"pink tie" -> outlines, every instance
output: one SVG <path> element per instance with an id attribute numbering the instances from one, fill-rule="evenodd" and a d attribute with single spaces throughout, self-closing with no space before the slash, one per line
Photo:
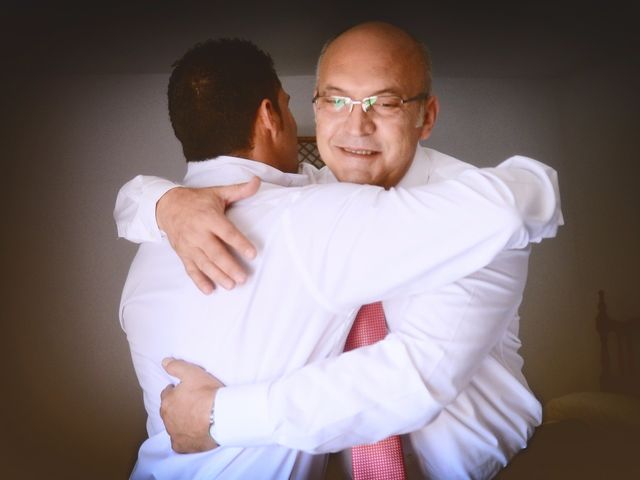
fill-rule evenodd
<path id="1" fill-rule="evenodd" d="M 406 475 L 404 467 L 401 441 L 399 436 L 393 436 L 371 445 L 356 446 L 352 448 L 353 480 L 406 480 Z M 372 344 L 382 340 L 388 333 L 386 321 L 381 301 L 361 307 L 357 315 L 346 342 L 345 351 Z"/>

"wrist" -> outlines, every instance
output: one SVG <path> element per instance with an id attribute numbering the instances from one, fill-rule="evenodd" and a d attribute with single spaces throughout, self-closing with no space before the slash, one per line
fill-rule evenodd
<path id="1" fill-rule="evenodd" d="M 176 186 L 170 189 L 161 196 L 156 203 L 156 208 L 155 212 L 156 216 L 156 224 L 160 230 L 166 232 L 166 228 L 169 221 L 170 212 L 170 208 L 173 203 L 173 197 L 178 194 L 178 190 L 185 188 Z"/>
<path id="2" fill-rule="evenodd" d="M 216 439 L 215 432 L 215 399 L 218 389 L 213 390 L 213 395 L 211 407 L 209 415 L 209 435 L 215 444 L 219 445 Z"/>

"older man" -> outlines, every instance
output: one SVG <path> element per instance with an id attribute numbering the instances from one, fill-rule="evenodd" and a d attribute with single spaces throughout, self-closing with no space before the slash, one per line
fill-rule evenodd
<path id="1" fill-rule="evenodd" d="M 393 434 L 410 432 L 403 443 L 410 459 L 417 458 L 419 475 L 437 478 L 490 478 L 525 444 L 540 419 L 540 407 L 521 374 L 522 361 L 518 353 L 518 310 L 526 278 L 529 249 L 507 249 L 499 253 L 487 267 L 437 288 L 420 288 L 407 295 L 382 297 L 390 335 L 376 344 L 292 371 L 283 377 L 238 388 L 219 388 L 211 377 L 207 394 L 216 389 L 214 437 L 222 446 L 276 444 L 313 452 L 335 451 L 355 445 L 374 442 Z M 437 185 L 474 168 L 445 155 L 418 147 L 418 141 L 429 138 L 439 107 L 430 90 L 430 65 L 424 49 L 406 33 L 388 24 L 370 23 L 353 27 L 329 43 L 320 57 L 315 98 L 318 149 L 337 180 L 378 185 L 388 189 L 394 186 Z M 158 206 L 158 217 L 176 245 L 180 243 L 171 220 L 179 210 L 182 218 L 194 218 L 179 197 L 183 195 L 193 198 L 194 192 L 175 188 Z M 174 392 L 165 420 L 176 426 L 188 417 L 186 406 L 198 396 L 184 389 Z M 189 258 L 188 249 L 182 249 L 185 263 L 199 263 L 206 272 L 207 260 Z M 186 383 L 201 372 L 184 368 L 180 373 Z M 440 273 L 446 277 L 457 261 L 441 264 Z M 459 224 L 456 236 L 474 235 L 465 225 Z M 247 407 L 252 413 L 250 422 L 246 421 Z M 389 270 L 403 267 L 389 264 Z"/>

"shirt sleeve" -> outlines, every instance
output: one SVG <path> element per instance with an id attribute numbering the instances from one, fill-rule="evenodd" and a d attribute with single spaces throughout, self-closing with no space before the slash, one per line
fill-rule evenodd
<path id="1" fill-rule="evenodd" d="M 121 187 L 118 194 L 114 211 L 114 217 L 117 226 L 118 236 L 135 243 L 150 242 L 156 242 L 162 239 L 164 235 L 157 225 L 156 220 L 156 203 L 168 190 L 180 186 L 170 181 L 159 177 L 138 175 Z"/>
<path id="2" fill-rule="evenodd" d="M 216 413 L 229 402 L 234 402 L 245 414 L 233 412 L 230 417 L 220 416 L 222 438 L 215 437 L 226 445 L 244 445 L 275 443 L 313 453 L 326 453 L 361 444 L 373 443 L 390 435 L 407 433 L 420 429 L 433 420 L 469 383 L 474 373 L 498 341 L 508 334 L 507 328 L 516 315 L 525 284 L 528 255 L 527 249 L 502 252 L 490 265 L 467 277 L 433 292 L 411 297 L 392 315 L 400 315 L 403 319 L 389 318 L 392 331 L 384 340 L 304 367 L 276 381 L 220 390 L 216 402 Z M 225 439 L 227 427 L 232 434 Z"/>
<path id="3" fill-rule="evenodd" d="M 317 215 L 333 215 L 340 226 L 331 231 L 329 243 L 318 230 L 318 242 L 309 250 L 315 253 L 306 261 L 298 258 L 299 266 L 320 304 L 337 311 L 357 298 L 362 304 L 403 294 L 420 298 L 408 311 L 405 325 L 378 344 L 346 353 L 335 359 L 315 363 L 277 381 L 220 389 L 216 401 L 215 438 L 223 445 L 255 445 L 277 443 L 314 452 L 331 451 L 355 444 L 372 442 L 393 432 L 407 432 L 419 428 L 439 411 L 469 378 L 470 372 L 491 347 L 508 316 L 504 303 L 519 304 L 518 290 L 523 286 L 509 277 L 508 271 L 493 282 L 486 281 L 486 290 L 500 290 L 490 302 L 480 288 L 473 294 L 474 279 L 457 282 L 486 266 L 504 249 L 524 248 L 530 242 L 554 235 L 562 220 L 555 172 L 532 159 L 513 159 L 495 169 L 466 171 L 458 179 L 407 191 L 397 190 L 372 192 L 368 189 L 356 192 L 344 208 L 315 210 L 311 216 L 303 194 L 296 201 L 296 208 L 307 209 L 307 215 L 290 218 L 293 256 L 300 241 L 309 241 L 310 217 L 320 225 L 328 224 Z M 473 338 L 443 337 L 443 343 L 430 343 L 429 323 L 418 314 L 427 300 L 444 305 L 423 310 L 434 325 L 444 324 L 441 318 L 464 321 L 477 327 Z M 407 252 L 407 260 L 396 252 L 391 267 L 375 235 L 390 236 L 399 252 Z M 386 277 L 394 275 L 413 280 L 394 290 Z M 452 302 L 468 307 L 476 316 L 458 316 Z M 328 405 L 327 415 L 316 415 L 318 405 Z M 441 366 L 461 367 L 454 375 Z M 433 386 L 427 382 L 431 377 L 446 384 Z M 440 297 L 444 288 L 452 289 L 449 296 Z M 406 233 L 408 223 L 417 226 L 410 234 Z M 466 327 L 453 330 L 459 335 L 464 335 Z M 424 296 L 439 293 L 435 300 Z M 376 418 L 387 418 L 385 422 L 372 421 Z M 295 236 L 300 229 L 308 235 Z"/>
<path id="4" fill-rule="evenodd" d="M 329 311 L 338 313 L 362 304 L 432 290 L 462 278 L 485 266 L 502 250 L 524 248 L 530 243 L 554 236 L 562 220 L 556 171 L 539 162 L 523 157 L 514 157 L 494 169 L 467 169 L 455 179 L 409 189 L 384 189 L 365 186 L 355 190 L 350 184 L 337 184 L 299 189 L 292 200 L 292 205 L 284 215 L 285 235 L 291 257 L 303 282 L 319 304 Z"/>

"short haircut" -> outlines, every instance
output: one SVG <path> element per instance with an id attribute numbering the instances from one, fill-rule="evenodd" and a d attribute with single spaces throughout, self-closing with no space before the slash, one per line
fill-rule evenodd
<path id="1" fill-rule="evenodd" d="M 168 87 L 168 99 L 170 120 L 176 136 L 182 144 L 184 155 L 187 161 L 198 161 L 241 152 L 252 148 L 253 129 L 257 111 L 263 99 L 269 99 L 279 115 L 278 95 L 281 85 L 271 57 L 251 42 L 239 39 L 218 39 L 198 43 L 174 64 Z"/>

